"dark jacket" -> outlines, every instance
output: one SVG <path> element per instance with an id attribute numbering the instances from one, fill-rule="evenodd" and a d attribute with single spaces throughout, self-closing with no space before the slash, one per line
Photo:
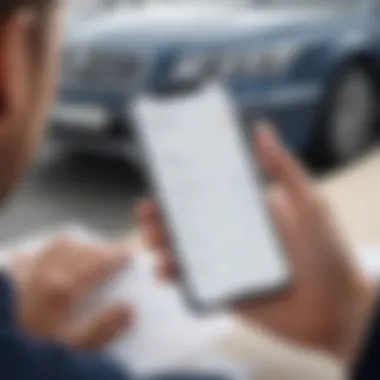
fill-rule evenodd
<path id="1" fill-rule="evenodd" d="M 351 380 L 380 380 L 380 308 L 379 306 L 375 316 L 374 314 L 373 322 L 368 335 L 367 341 L 365 342 L 364 349 L 361 353 L 351 376 Z"/>
<path id="2" fill-rule="evenodd" d="M 130 380 L 135 379 L 132 375 L 123 371 L 101 354 L 92 354 L 74 351 L 61 346 L 29 339 L 18 331 L 18 327 L 15 323 L 13 312 L 13 294 L 11 284 L 4 275 L 0 275 L 0 380 Z M 220 378 L 176 375 L 164 376 L 156 380 L 216 380 Z"/>

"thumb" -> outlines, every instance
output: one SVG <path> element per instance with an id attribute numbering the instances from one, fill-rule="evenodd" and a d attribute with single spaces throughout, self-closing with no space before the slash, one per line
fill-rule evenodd
<path id="1" fill-rule="evenodd" d="M 134 314 L 132 309 L 124 305 L 120 305 L 107 310 L 96 316 L 91 320 L 74 327 L 70 331 L 65 337 L 64 339 L 69 346 L 84 350 L 93 351 L 102 349 L 110 343 L 117 335 L 130 327 L 134 319 Z"/>

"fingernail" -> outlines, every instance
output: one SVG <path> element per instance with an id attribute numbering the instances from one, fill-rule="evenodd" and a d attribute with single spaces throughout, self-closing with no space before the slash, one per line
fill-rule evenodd
<path id="1" fill-rule="evenodd" d="M 255 131 L 257 142 L 263 147 L 268 148 L 266 149 L 273 147 L 276 143 L 274 136 L 273 128 L 269 123 L 265 123 L 261 122 L 256 125 Z"/>
<path id="2" fill-rule="evenodd" d="M 267 136 L 270 135 L 273 139 L 276 135 L 276 130 L 273 124 L 267 121 L 262 121 L 258 123 L 257 126 L 259 133 L 261 133 Z"/>
<path id="3" fill-rule="evenodd" d="M 273 129 L 273 123 L 270 122 L 270 121 L 263 119 L 255 122 L 255 126 L 259 129 Z"/>

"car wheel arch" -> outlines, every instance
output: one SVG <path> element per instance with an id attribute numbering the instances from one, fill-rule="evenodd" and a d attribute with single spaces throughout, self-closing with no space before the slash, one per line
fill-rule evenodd
<path id="1" fill-rule="evenodd" d="M 329 72 L 329 74 L 325 80 L 324 86 L 319 104 L 316 110 L 316 122 L 314 126 L 314 133 L 311 139 L 311 145 L 315 140 L 315 136 L 321 135 L 319 129 L 320 129 L 324 119 L 325 111 L 330 108 L 331 96 L 334 92 L 334 90 L 339 84 L 341 80 L 350 70 L 355 69 L 365 71 L 373 81 L 374 85 L 375 93 L 378 102 L 380 98 L 380 83 L 378 73 L 377 75 L 376 63 L 375 59 L 369 54 L 360 52 L 349 56 L 345 56 L 344 59 L 337 60 L 337 61 Z M 313 152 L 311 156 L 315 156 L 315 152 Z M 379 115 L 376 116 L 378 119 Z"/>
<path id="2" fill-rule="evenodd" d="M 368 52 L 364 51 L 365 52 L 360 51 L 356 52 L 353 52 L 349 55 L 342 57 L 334 62 L 325 82 L 325 91 L 334 84 L 335 80 L 339 77 L 340 73 L 344 72 L 348 68 L 353 66 L 357 66 L 365 70 L 370 76 L 373 80 L 379 97 L 380 97 L 380 72 L 377 66 L 376 60 L 374 56 Z"/>

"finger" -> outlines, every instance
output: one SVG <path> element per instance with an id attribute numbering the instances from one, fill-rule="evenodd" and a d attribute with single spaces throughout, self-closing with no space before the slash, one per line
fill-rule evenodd
<path id="1" fill-rule="evenodd" d="M 169 245 L 168 240 L 166 236 L 166 231 L 160 227 L 159 223 L 152 223 L 150 224 L 145 224 L 144 227 L 141 227 L 141 232 L 142 238 L 145 243 L 148 247 L 150 249 L 156 253 L 156 254 L 163 255 L 169 250 Z"/>
<path id="2" fill-rule="evenodd" d="M 35 265 L 35 260 L 33 256 L 28 253 L 21 252 L 23 253 L 15 253 L 9 261 L 4 264 L 4 267 L 10 275 L 14 281 L 15 286 L 19 287 L 19 289 L 23 288 L 23 284 L 28 281 L 28 279 Z"/>
<path id="3" fill-rule="evenodd" d="M 9 268 L 16 270 L 20 273 L 22 273 L 29 272 L 32 267 L 34 266 L 35 260 L 33 256 L 28 253 L 22 252 L 15 252 L 10 259 L 5 265 Z"/>
<path id="4" fill-rule="evenodd" d="M 159 210 L 154 201 L 147 199 L 140 203 L 137 209 L 136 214 L 144 241 L 146 241 L 150 249 L 157 253 L 159 262 L 158 267 L 158 278 L 165 280 L 171 280 L 178 277 L 178 270 L 177 270 L 169 241 Z"/>
<path id="5" fill-rule="evenodd" d="M 64 337 L 64 341 L 71 346 L 77 348 L 85 350 L 98 350 L 103 348 L 107 345 L 112 342 L 112 340 L 125 330 L 131 327 L 134 320 L 134 314 L 132 309 L 124 306 L 117 306 L 108 310 L 107 310 L 86 323 L 79 326 L 75 327 Z"/>
<path id="6" fill-rule="evenodd" d="M 279 238 L 285 250 L 291 254 L 298 249 L 299 234 L 303 232 L 300 230 L 298 225 L 299 215 L 293 204 L 292 199 L 288 191 L 284 187 L 277 186 L 268 193 L 268 206 L 274 221 L 275 227 L 279 236 Z"/>
<path id="7" fill-rule="evenodd" d="M 162 218 L 159 210 L 154 201 L 150 200 L 144 200 L 138 207 L 136 213 L 137 218 L 140 229 L 144 240 L 152 250 L 160 254 L 165 253 L 169 250 L 170 246 L 168 237 L 166 231 L 165 225 Z"/>
<path id="8" fill-rule="evenodd" d="M 51 247 L 46 255 L 45 270 L 53 274 L 58 278 L 65 278 L 69 288 L 74 292 L 71 296 L 72 301 L 75 302 L 95 286 L 106 280 L 111 275 L 128 262 L 128 254 L 125 246 L 97 245 L 86 243 L 80 243 L 65 239 L 61 240 L 57 240 Z"/>
<path id="9" fill-rule="evenodd" d="M 122 268 L 128 265 L 130 258 L 127 247 L 123 244 L 118 246 L 111 246 L 95 247 L 91 245 L 82 245 L 75 258 L 76 261 L 71 264 L 76 267 L 73 277 L 75 279 L 76 285 L 78 288 L 78 295 L 81 296 L 93 288 L 106 280 L 116 272 Z"/>
<path id="10" fill-rule="evenodd" d="M 152 218 L 155 219 L 157 211 L 157 208 L 155 202 L 150 198 L 146 198 L 140 201 L 135 209 L 135 217 L 140 225 L 150 221 Z"/>
<path id="11" fill-rule="evenodd" d="M 259 126 L 256 136 L 255 144 L 257 148 L 257 152 L 261 163 L 264 168 L 272 178 L 276 182 L 283 186 L 297 202 L 308 202 L 310 197 L 311 189 L 308 176 L 303 169 L 282 145 L 272 128 L 268 125 L 263 124 Z"/>
<path id="12" fill-rule="evenodd" d="M 159 261 L 157 273 L 159 279 L 166 281 L 178 280 L 180 276 L 180 272 L 173 257 L 169 254 L 165 257 L 160 261 Z"/>
<path id="13" fill-rule="evenodd" d="M 160 223 L 159 219 L 158 210 L 155 203 L 152 199 L 146 198 L 139 203 L 135 209 L 135 217 L 137 221 L 139 229 L 143 234 L 144 241 L 145 239 L 150 236 L 145 236 L 147 231 L 152 225 L 154 226 L 159 223 Z M 151 245 L 151 241 L 145 241 L 147 244 Z"/>
<path id="14" fill-rule="evenodd" d="M 157 274 L 159 278 L 166 281 L 178 278 L 178 271 L 174 259 L 174 255 L 172 250 L 167 242 L 166 235 L 164 231 L 160 231 L 158 225 L 146 225 L 142 233 L 144 241 L 146 241 L 149 247 L 154 253 L 157 256 L 158 264 Z"/>
<path id="15" fill-rule="evenodd" d="M 66 236 L 60 235 L 50 242 L 42 249 L 40 253 L 37 254 L 37 259 L 40 263 L 40 265 L 49 266 L 52 264 L 57 265 L 61 260 L 65 260 L 67 258 L 61 252 L 70 252 L 74 244 L 73 240 Z"/>
<path id="16" fill-rule="evenodd" d="M 153 199 L 149 198 L 146 198 L 140 202 L 136 208 L 135 213 L 136 218 L 139 224 L 140 225 L 149 224 L 158 222 L 162 222 L 161 214 L 159 208 L 157 204 Z"/>
<path id="17" fill-rule="evenodd" d="M 89 245 L 82 242 L 78 242 L 71 238 L 66 236 L 60 236 L 52 241 L 43 251 L 39 256 L 40 265 L 45 267 L 48 271 L 56 271 L 60 273 L 65 272 L 72 278 L 82 263 L 84 255 L 86 252 Z M 98 247 L 93 245 L 92 248 L 95 249 Z"/>

